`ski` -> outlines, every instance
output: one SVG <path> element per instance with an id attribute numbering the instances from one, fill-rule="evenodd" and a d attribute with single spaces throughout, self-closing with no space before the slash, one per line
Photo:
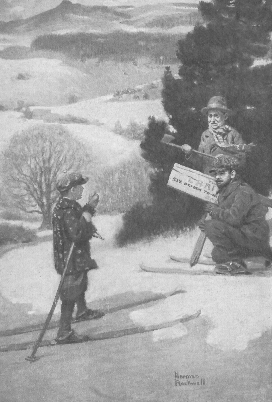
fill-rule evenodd
<path id="1" fill-rule="evenodd" d="M 189 264 L 191 259 L 183 257 L 180 256 L 170 255 L 170 259 L 176 262 L 187 263 Z M 212 259 L 208 259 L 206 260 L 199 260 L 197 264 L 206 265 L 215 265 L 214 261 Z"/>
<path id="2" fill-rule="evenodd" d="M 145 333 L 171 327 L 180 323 L 183 323 L 199 317 L 201 313 L 201 310 L 197 310 L 195 314 L 189 315 L 184 315 L 183 317 L 170 321 L 159 324 L 146 326 L 132 326 L 117 330 L 111 330 L 99 332 L 87 337 L 85 342 L 90 342 L 117 338 L 141 333 Z M 25 342 L 23 343 L 12 344 L 1 346 L 0 348 L 0 352 L 5 352 L 26 350 L 32 348 L 35 342 Z M 45 340 L 41 342 L 40 347 L 65 346 L 79 344 L 77 343 L 63 344 L 59 344 L 54 340 Z"/>
<path id="3" fill-rule="evenodd" d="M 168 264 L 157 266 L 152 266 L 141 263 L 140 266 L 141 270 L 147 272 L 151 273 L 164 274 L 179 274 L 191 276 L 203 275 L 208 276 L 222 276 L 222 274 L 218 274 L 212 269 L 200 269 L 190 268 L 189 263 L 188 265 L 188 269 L 183 266 L 177 266 L 177 264 L 173 265 L 166 265 Z M 272 276 L 272 270 L 267 268 L 262 270 L 258 269 L 255 270 L 251 268 L 247 274 L 235 275 L 238 276 L 247 276 L 253 277 L 258 276 L 265 277 Z M 187 262 L 188 263 L 188 259 Z"/>
<path id="4" fill-rule="evenodd" d="M 101 310 L 106 314 L 111 314 L 123 310 L 128 309 L 153 302 L 165 299 L 176 294 L 182 293 L 182 290 L 175 290 L 175 291 L 164 294 L 155 295 L 151 297 L 141 300 L 124 304 L 123 305 L 115 306 L 110 307 L 105 310 Z M 40 331 L 43 327 L 43 323 L 39 324 L 28 325 L 23 327 L 18 327 L 13 329 L 0 331 L 0 337 L 4 337 L 9 336 L 18 335 L 31 332 Z M 48 325 L 48 330 L 51 329 L 57 328 L 59 324 L 59 321 L 53 321 Z M 81 323 L 74 320 L 73 319 L 73 324 Z"/>
<path id="5" fill-rule="evenodd" d="M 189 264 L 187 269 L 183 267 L 166 265 L 156 266 L 149 266 L 142 263 L 140 265 L 141 270 L 148 272 L 166 274 L 175 274 L 196 275 L 209 275 L 213 276 L 217 274 L 211 270 L 207 270 L 190 268 Z M 188 264 L 188 259 L 187 262 Z"/>

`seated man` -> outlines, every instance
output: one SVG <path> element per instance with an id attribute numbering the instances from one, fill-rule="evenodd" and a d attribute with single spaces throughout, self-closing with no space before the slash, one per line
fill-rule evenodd
<path id="1" fill-rule="evenodd" d="M 216 272 L 223 274 L 244 274 L 248 273 L 246 265 L 242 258 L 252 255 L 261 255 L 271 259 L 271 252 L 269 244 L 269 229 L 268 224 L 265 219 L 267 208 L 260 201 L 259 196 L 247 183 L 243 182 L 239 174 L 241 167 L 237 158 L 224 155 L 218 155 L 214 160 L 210 172 L 214 174 L 219 191 L 218 205 L 211 204 L 207 204 L 205 209 L 210 214 L 212 219 L 204 222 L 200 227 L 204 231 L 213 244 L 212 257 L 216 264 Z"/>

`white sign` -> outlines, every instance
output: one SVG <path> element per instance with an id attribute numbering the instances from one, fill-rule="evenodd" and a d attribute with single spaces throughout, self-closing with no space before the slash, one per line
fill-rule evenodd
<path id="1" fill-rule="evenodd" d="M 180 165 L 176 163 L 173 168 L 168 181 L 167 185 L 177 190 L 195 197 L 207 202 L 209 202 L 217 204 L 217 197 L 218 188 L 214 178 L 210 176 L 184 166 Z"/>

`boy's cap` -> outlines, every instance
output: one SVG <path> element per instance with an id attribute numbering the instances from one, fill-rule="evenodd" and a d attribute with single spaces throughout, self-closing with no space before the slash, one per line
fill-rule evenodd
<path id="1" fill-rule="evenodd" d="M 215 157 L 212 163 L 212 165 L 210 170 L 211 174 L 212 172 L 216 172 L 219 169 L 239 170 L 241 167 L 241 161 L 238 161 L 240 160 L 236 158 L 231 156 L 220 154 Z"/>
<path id="2" fill-rule="evenodd" d="M 71 172 L 72 173 L 67 173 L 60 177 L 57 181 L 57 186 L 56 184 L 57 189 L 59 192 L 63 192 L 68 190 L 78 185 L 82 185 L 86 183 L 89 179 L 88 177 L 82 175 L 81 173 Z"/>

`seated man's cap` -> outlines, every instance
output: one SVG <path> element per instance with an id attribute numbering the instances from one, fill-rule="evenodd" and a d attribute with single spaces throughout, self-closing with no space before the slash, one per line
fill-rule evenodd
<path id="1" fill-rule="evenodd" d="M 215 172 L 219 169 L 226 169 L 235 170 L 237 171 L 242 167 L 243 163 L 237 158 L 231 156 L 220 154 L 213 159 L 212 165 L 210 169 L 210 173 Z"/>
<path id="2" fill-rule="evenodd" d="M 233 111 L 227 107 L 227 103 L 225 98 L 221 96 L 213 96 L 209 101 L 207 105 L 208 106 L 201 109 L 202 114 L 206 114 L 211 110 L 218 110 L 229 115 L 233 114 Z"/>
<path id="3" fill-rule="evenodd" d="M 78 185 L 82 185 L 86 183 L 89 179 L 88 177 L 84 177 L 81 173 L 71 172 L 65 174 L 58 179 L 56 187 L 59 192 L 63 192 L 68 190 Z"/>

